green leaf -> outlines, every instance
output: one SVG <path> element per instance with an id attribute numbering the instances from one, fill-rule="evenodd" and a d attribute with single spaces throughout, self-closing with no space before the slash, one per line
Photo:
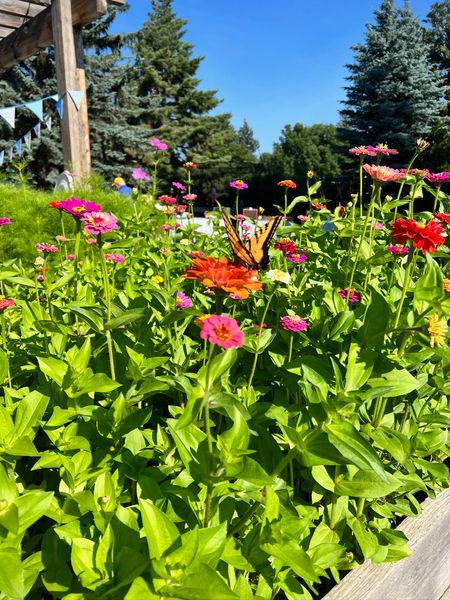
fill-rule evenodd
<path id="1" fill-rule="evenodd" d="M 40 369 L 47 376 L 54 381 L 61 387 L 63 383 L 64 378 L 68 370 L 68 365 L 64 362 L 50 356 L 44 357 L 37 357 Z"/>
<path id="2" fill-rule="evenodd" d="M 23 600 L 26 596 L 23 567 L 17 550 L 10 548 L 7 548 L 0 550 L 0 592 L 5 595 L 8 600 Z"/>
<path id="3" fill-rule="evenodd" d="M 219 600 L 240 600 L 236 594 L 231 590 L 217 572 L 207 565 L 201 564 L 198 571 L 190 572 L 184 576 L 180 582 L 174 582 L 162 588 L 161 592 L 163 596 L 167 596 L 179 600 L 198 600 L 201 598 Z"/>
<path id="4" fill-rule="evenodd" d="M 9 363 L 7 355 L 1 348 L 0 350 L 0 384 L 3 384 L 8 374 L 8 369 Z"/>
<path id="5" fill-rule="evenodd" d="M 237 358 L 237 353 L 235 348 L 230 348 L 214 356 L 209 365 L 209 386 L 211 387 L 213 383 L 223 376 L 226 372 L 230 370 Z M 208 372 L 208 365 L 206 365 L 200 369 L 198 376 L 198 382 L 206 391 L 206 379 Z"/>
<path id="6" fill-rule="evenodd" d="M 391 309 L 389 304 L 381 294 L 372 288 L 370 302 L 365 313 L 363 326 L 358 331 L 357 339 L 365 346 L 372 348 L 380 348 L 384 342 L 384 334 L 388 328 L 391 315 Z"/>
<path id="7" fill-rule="evenodd" d="M 374 498 L 385 497 L 403 485 L 401 481 L 388 473 L 381 477 L 373 471 L 359 470 L 355 475 L 351 481 L 346 481 L 342 479 L 338 480 L 335 486 L 335 494 L 342 496 L 348 496 L 362 498 Z"/>
<path id="8" fill-rule="evenodd" d="M 19 523 L 19 534 L 23 533 L 34 523 L 43 516 L 44 516 L 49 509 L 54 495 L 53 492 L 47 492 L 40 490 L 32 490 L 27 492 L 23 495 L 16 498 L 15 503 L 18 509 Z"/>
<path id="9" fill-rule="evenodd" d="M 354 426 L 347 422 L 341 421 L 341 422 L 323 425 L 323 429 L 327 434 L 330 441 L 348 461 L 361 469 L 372 469 L 382 480 L 386 475 L 383 464 L 369 442 L 356 430 Z"/>
<path id="10" fill-rule="evenodd" d="M 150 589 L 148 585 L 142 577 L 137 577 L 133 582 L 123 600 L 161 600 L 160 594 L 154 594 Z"/>
<path id="11" fill-rule="evenodd" d="M 345 384 L 345 391 L 360 390 L 367 381 L 372 373 L 375 361 L 378 355 L 376 351 L 368 349 L 362 351 L 359 345 L 351 342 L 348 354 L 346 375 Z"/>
<path id="12" fill-rule="evenodd" d="M 412 375 L 405 369 L 392 369 L 391 371 L 383 373 L 378 377 L 374 377 L 368 380 L 368 385 L 373 388 L 383 387 L 387 387 L 381 395 L 387 398 L 390 398 L 405 395 L 417 389 L 421 386 L 421 382 Z"/>
<path id="13" fill-rule="evenodd" d="M 85 394 L 96 392 L 106 393 L 116 389 L 122 385 L 118 382 L 113 380 L 103 373 L 97 373 L 95 374 L 86 372 L 86 373 L 78 378 L 76 382 L 76 391 L 72 392 L 73 397 L 76 397 Z"/>
<path id="14" fill-rule="evenodd" d="M 374 533 L 365 527 L 361 520 L 355 517 L 349 516 L 346 521 L 353 532 L 360 547 L 364 557 L 367 560 L 371 558 L 379 549 L 379 544 L 377 538 Z"/>
<path id="15" fill-rule="evenodd" d="M 111 329 L 118 328 L 141 319 L 145 316 L 145 312 L 143 308 L 133 309 L 124 312 L 118 316 L 108 321 L 104 325 L 105 329 Z"/>
<path id="16" fill-rule="evenodd" d="M 275 543 L 267 542 L 262 542 L 261 546 L 264 551 L 281 561 L 282 565 L 290 567 L 298 577 L 305 579 L 306 581 L 319 582 L 320 580 L 315 571 L 313 563 L 311 559 L 305 551 L 294 541 L 288 541 Z"/>
<path id="17" fill-rule="evenodd" d="M 49 402 L 49 397 L 42 394 L 35 390 L 23 398 L 20 402 L 16 412 L 14 429 L 11 434 L 11 442 L 22 437 L 27 436 L 32 433 L 33 428 L 36 427 L 42 418 Z"/>
<path id="18" fill-rule="evenodd" d="M 139 502 L 139 506 L 142 518 L 151 560 L 152 559 L 160 559 L 164 554 L 174 543 L 180 536 L 176 525 L 170 520 L 168 516 L 159 509 L 149 500 L 140 498 Z"/>

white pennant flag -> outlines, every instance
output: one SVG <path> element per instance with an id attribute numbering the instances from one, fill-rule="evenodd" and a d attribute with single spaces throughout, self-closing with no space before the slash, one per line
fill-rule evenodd
<path id="1" fill-rule="evenodd" d="M 4 151 L 0 151 L 0 166 L 2 166 L 4 161 Z"/>
<path id="2" fill-rule="evenodd" d="M 78 111 L 80 108 L 81 102 L 84 94 L 82 91 L 72 90 L 68 90 L 68 93 L 72 99 Z"/>
<path id="3" fill-rule="evenodd" d="M 23 140 L 24 138 L 25 145 L 28 147 L 26 148 L 30 148 L 31 144 L 31 131 L 30 131 L 25 134 Z"/>
<path id="4" fill-rule="evenodd" d="M 12 128 L 14 128 L 15 124 L 15 107 L 6 107 L 8 108 L 4 108 L 0 109 L 0 117 L 3 117 Z"/>
<path id="5" fill-rule="evenodd" d="M 37 118 L 38 117 L 41 121 L 43 117 L 43 104 L 42 100 L 38 100 L 30 102 L 29 102 L 25 104 L 25 108 L 26 107 L 36 114 Z"/>
<path id="6" fill-rule="evenodd" d="M 12 160 L 13 154 L 13 147 L 9 147 L 11 148 L 8 148 L 6 152 L 7 152 L 8 159 L 11 160 Z"/>
<path id="7" fill-rule="evenodd" d="M 52 119 L 50 115 L 49 115 L 45 121 L 45 123 L 48 129 L 51 130 L 52 124 Z"/>
<path id="8" fill-rule="evenodd" d="M 58 101 L 59 95 L 57 94 L 55 94 L 51 96 L 48 98 L 55 100 L 53 101 Z"/>
<path id="9" fill-rule="evenodd" d="M 37 138 L 40 138 L 41 132 L 41 123 L 37 123 L 33 128 L 33 131 Z"/>

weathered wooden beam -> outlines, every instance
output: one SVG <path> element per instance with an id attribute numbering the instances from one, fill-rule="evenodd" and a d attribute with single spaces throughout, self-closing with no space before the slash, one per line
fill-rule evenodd
<path id="1" fill-rule="evenodd" d="M 59 96 L 64 98 L 63 116 L 61 121 L 62 139 L 64 162 L 66 169 L 76 172 L 79 176 L 88 173 L 90 168 L 89 153 L 89 143 L 87 123 L 86 92 L 84 73 L 84 68 L 82 62 L 82 47 L 80 52 L 81 34 L 75 30 L 72 24 L 72 15 L 73 5 L 70 0 L 53 0 L 51 9 L 52 27 L 54 41 L 58 91 Z M 70 95 L 72 89 L 83 93 L 83 107 L 77 108 Z M 79 38 L 75 44 L 75 37 Z"/>
<path id="2" fill-rule="evenodd" d="M 51 8 L 46 8 L 36 16 L 25 23 L 18 29 L 9 31 L 4 39 L 0 41 L 0 73 L 29 57 L 40 49 L 45 48 L 52 44 L 54 40 L 52 25 Z M 107 9 L 106 0 L 71 0 L 71 25 L 76 26 L 82 26 L 87 24 L 106 13 Z"/>
<path id="3" fill-rule="evenodd" d="M 443 600 L 450 584 L 450 489 L 446 489 L 437 495 L 435 500 L 428 499 L 422 504 L 423 512 L 415 517 L 405 519 L 398 527 L 409 539 L 408 545 L 412 554 L 399 562 L 380 564 L 365 563 L 349 574 L 322 599 L 325 600 Z"/>
<path id="4" fill-rule="evenodd" d="M 25 18 L 16 14 L 7 13 L 2 11 L 0 5 L 0 26 L 15 29 L 19 28 L 24 22 Z"/>
<path id="5" fill-rule="evenodd" d="M 0 25 L 0 38 L 5 38 L 15 31 L 14 29 L 6 27 L 4 27 Z M 0 45 L 1 47 L 1 43 L 0 41 Z M 1 49 L 0 51 L 1 53 Z"/>
<path id="6" fill-rule="evenodd" d="M 44 6 L 38 5 L 28 2 L 24 0 L 0 0 L 0 11 L 3 13 L 7 13 L 23 17 L 30 18 L 35 16 L 45 8 Z"/>

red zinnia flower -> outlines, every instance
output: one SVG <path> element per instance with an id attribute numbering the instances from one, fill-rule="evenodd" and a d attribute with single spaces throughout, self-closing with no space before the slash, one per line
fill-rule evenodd
<path id="1" fill-rule="evenodd" d="M 281 187 L 286 187 L 294 189 L 298 186 L 291 180 L 283 180 L 277 183 L 277 185 Z"/>
<path id="2" fill-rule="evenodd" d="M 320 210 L 327 209 L 327 208 L 326 204 L 320 202 L 314 201 L 311 202 L 312 207 L 316 209 L 316 210 Z"/>
<path id="3" fill-rule="evenodd" d="M 249 294 L 249 290 L 260 291 L 262 288 L 262 283 L 257 280 L 257 273 L 244 267 L 230 264 L 225 257 L 218 259 L 211 257 L 194 258 L 191 268 L 186 269 L 184 276 L 185 278 L 198 280 L 206 287 L 220 289 L 228 293 L 232 293 L 243 299 L 247 298 Z"/>
<path id="4" fill-rule="evenodd" d="M 0 310 L 2 310 L 11 306 L 15 305 L 15 301 L 12 299 L 8 299 L 3 296 L 0 296 Z"/>
<path id="5" fill-rule="evenodd" d="M 278 240 L 274 246 L 274 249 L 278 249 L 285 253 L 290 253 L 295 252 L 297 248 L 295 242 L 288 238 L 283 238 Z"/>
<path id="6" fill-rule="evenodd" d="M 413 219 L 408 219 L 398 218 L 393 224 L 391 237 L 396 242 L 403 243 L 410 239 L 412 240 L 413 247 L 421 250 L 424 255 L 429 252 L 434 253 L 437 247 L 445 243 L 445 230 L 440 224 L 432 220 L 427 223 L 417 222 Z"/>
<path id="7" fill-rule="evenodd" d="M 450 222 L 450 214 L 442 213 L 434 213 L 434 215 L 433 215 L 438 221 L 449 224 Z"/>

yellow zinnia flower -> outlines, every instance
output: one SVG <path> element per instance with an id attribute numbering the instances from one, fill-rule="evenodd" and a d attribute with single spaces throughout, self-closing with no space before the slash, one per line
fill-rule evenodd
<path id="1" fill-rule="evenodd" d="M 440 318 L 436 313 L 428 318 L 428 332 L 430 339 L 430 344 L 431 348 L 435 347 L 441 347 L 444 345 L 448 328 L 446 319 Z"/>
<path id="2" fill-rule="evenodd" d="M 154 275 L 151 277 L 151 281 L 157 284 L 159 284 L 163 282 L 164 281 L 163 277 L 162 277 L 158 275 Z"/>
<path id="3" fill-rule="evenodd" d="M 443 288 L 445 292 L 450 292 L 450 279 L 445 278 L 442 280 L 443 286 Z"/>

